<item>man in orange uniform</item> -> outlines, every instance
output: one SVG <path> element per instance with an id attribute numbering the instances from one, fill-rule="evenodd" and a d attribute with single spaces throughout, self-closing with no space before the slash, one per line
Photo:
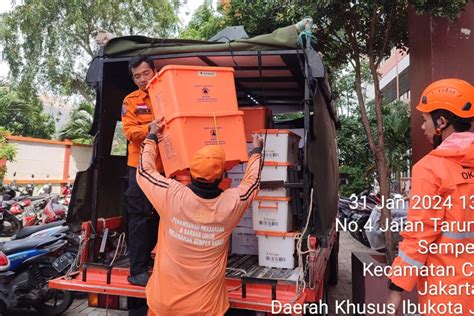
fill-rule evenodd
<path id="1" fill-rule="evenodd" d="M 419 227 L 402 232 L 403 240 L 399 246 L 399 254 L 392 266 L 392 271 L 407 271 L 402 275 L 391 275 L 389 287 L 391 291 L 388 302 L 399 308 L 401 301 L 401 290 L 411 291 L 417 285 L 419 303 L 418 312 L 423 315 L 470 315 L 474 310 L 473 289 L 470 285 L 474 269 L 474 256 L 473 252 L 474 234 L 469 223 L 474 223 L 474 133 L 469 132 L 474 114 L 474 89 L 472 85 L 460 79 L 446 79 L 433 82 L 423 92 L 417 109 L 422 112 L 424 122 L 422 128 L 429 141 L 434 145 L 434 149 L 413 166 L 410 207 L 408 213 L 408 221 L 421 224 Z M 429 272 L 427 276 L 422 274 L 423 269 Z M 410 269 L 417 266 L 417 270 Z"/>
<path id="2" fill-rule="evenodd" d="M 250 157 L 244 178 L 238 187 L 222 191 L 218 187 L 224 173 L 225 153 L 221 146 L 213 145 L 205 146 L 194 155 L 190 164 L 192 183 L 186 186 L 176 181 L 162 177 L 154 165 L 157 153 L 157 142 L 161 135 L 155 136 L 155 128 L 152 124 L 149 135 L 144 142 L 137 177 L 137 181 L 144 192 L 160 215 L 159 238 L 153 273 L 146 288 L 147 303 L 149 308 L 149 315 L 166 316 L 212 316 L 223 315 L 229 307 L 227 292 L 225 285 L 225 275 L 230 235 L 258 192 L 262 143 L 262 139 L 255 137 L 253 142 L 254 148 Z M 160 131 L 162 127 L 158 124 L 156 130 Z"/>
<path id="3" fill-rule="evenodd" d="M 122 121 L 124 133 L 128 141 L 128 172 L 129 180 L 126 195 L 128 213 L 126 215 L 130 264 L 130 271 L 129 282 L 136 285 L 145 286 L 148 280 L 147 266 L 151 261 L 150 254 L 156 244 L 157 238 L 158 217 L 147 199 L 136 182 L 136 172 L 141 144 L 148 134 L 149 126 L 153 119 L 152 108 L 150 98 L 146 89 L 148 83 L 153 77 L 155 73 L 155 67 L 153 61 L 144 55 L 137 55 L 129 61 L 129 70 L 134 82 L 139 89 L 126 96 L 123 102 L 122 111 Z M 158 154 L 155 161 L 157 171 L 162 172 L 162 164 Z"/>

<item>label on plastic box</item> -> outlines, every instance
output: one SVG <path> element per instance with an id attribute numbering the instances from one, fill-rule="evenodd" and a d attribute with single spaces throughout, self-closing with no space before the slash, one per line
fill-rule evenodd
<path id="1" fill-rule="evenodd" d="M 278 256 L 278 254 L 271 254 L 267 253 L 266 258 L 267 261 L 272 262 L 284 262 L 287 260 L 285 259 L 287 258 Z"/>
<path id="2" fill-rule="evenodd" d="M 198 71 L 198 76 L 207 77 L 214 77 L 216 76 L 216 72 L 206 71 Z"/>
<path id="3" fill-rule="evenodd" d="M 278 226 L 278 221 L 277 221 L 273 219 L 262 219 L 264 220 L 259 220 L 259 225 L 265 226 L 267 227 L 271 227 Z"/>

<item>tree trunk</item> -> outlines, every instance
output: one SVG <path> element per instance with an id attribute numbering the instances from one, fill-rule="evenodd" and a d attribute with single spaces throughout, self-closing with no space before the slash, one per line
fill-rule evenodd
<path id="1" fill-rule="evenodd" d="M 381 210 L 381 226 L 383 230 L 384 228 L 386 255 L 388 264 L 391 264 L 395 258 L 395 249 L 393 241 L 393 235 L 390 229 L 391 223 L 391 210 L 385 207 L 387 203 L 390 198 L 390 174 L 389 169 L 387 165 L 385 156 L 385 152 L 381 147 L 376 156 L 376 162 L 381 196 L 385 203 L 383 203 L 384 206 Z M 388 226 L 388 229 L 385 228 Z"/>
<path id="2" fill-rule="evenodd" d="M 374 56 L 369 56 L 369 66 L 374 84 L 375 96 L 375 107 L 377 130 L 377 140 L 378 138 L 377 149 L 375 154 L 381 197 L 385 202 L 381 211 L 381 227 L 384 229 L 386 254 L 388 264 L 391 264 L 395 258 L 395 246 L 393 240 L 393 235 L 391 229 L 391 211 L 385 207 L 386 203 L 390 198 L 390 172 L 387 159 L 385 154 L 384 137 L 383 124 L 382 105 L 383 97 L 381 92 L 377 69 L 375 63 Z"/>
<path id="3" fill-rule="evenodd" d="M 381 197 L 387 202 L 390 197 L 389 174 L 389 170 L 387 160 L 385 154 L 383 128 L 383 120 L 381 108 L 382 106 L 382 96 L 379 84 L 378 74 L 373 59 L 369 57 L 369 62 L 374 83 L 375 95 L 375 107 L 377 127 L 377 144 L 371 128 L 367 113 L 366 106 L 362 90 L 362 81 L 360 60 L 355 59 L 355 79 L 356 93 L 358 100 L 359 108 L 361 115 L 361 120 L 368 139 L 369 146 L 375 160 L 380 188 Z M 391 226 L 391 211 L 384 206 L 381 210 L 381 226 L 385 233 L 386 251 L 387 263 L 390 264 L 394 261 L 394 247 L 392 233 L 389 229 L 384 229 Z"/>

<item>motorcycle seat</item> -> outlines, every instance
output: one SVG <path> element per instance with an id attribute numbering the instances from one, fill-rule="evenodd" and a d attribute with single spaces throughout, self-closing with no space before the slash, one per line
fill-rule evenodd
<path id="1" fill-rule="evenodd" d="M 13 204 L 18 202 L 19 201 L 11 200 L 6 200 L 2 202 L 4 206 L 9 207 L 11 207 Z"/>
<path id="2" fill-rule="evenodd" d="M 0 251 L 7 255 L 18 252 L 27 250 L 31 250 L 40 247 L 44 245 L 50 244 L 58 240 L 60 237 L 50 236 L 45 237 L 26 239 L 7 241 L 0 244 Z"/>
<path id="3" fill-rule="evenodd" d="M 16 240 L 24 238 L 32 234 L 49 228 L 58 226 L 62 226 L 65 222 L 64 220 L 60 221 L 57 221 L 42 225 L 39 225 L 24 227 L 20 229 L 13 239 Z"/>
<path id="4" fill-rule="evenodd" d="M 40 194 L 42 195 L 31 196 L 27 195 L 23 195 L 15 197 L 13 200 L 16 200 L 18 202 L 23 200 L 28 199 L 31 201 L 34 201 L 49 198 L 50 196 L 50 194 Z"/>

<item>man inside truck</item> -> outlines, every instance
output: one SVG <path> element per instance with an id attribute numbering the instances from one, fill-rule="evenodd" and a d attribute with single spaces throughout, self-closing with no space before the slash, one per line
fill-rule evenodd
<path id="1" fill-rule="evenodd" d="M 225 278 L 229 241 L 232 232 L 256 195 L 259 187 L 263 140 L 254 135 L 253 147 L 244 178 L 238 187 L 223 191 L 218 187 L 225 170 L 225 152 L 219 145 L 207 145 L 195 153 L 190 163 L 191 183 L 187 186 L 162 176 L 156 166 L 155 161 L 158 154 L 158 143 L 162 138 L 163 120 L 151 124 L 149 134 L 143 143 L 138 169 L 137 182 L 160 216 L 159 241 L 152 275 L 146 287 L 146 293 L 149 315 L 190 315 L 223 315 L 229 307 Z"/>
<path id="2" fill-rule="evenodd" d="M 148 265 L 152 263 L 150 255 L 157 241 L 157 233 L 159 217 L 155 213 L 151 204 L 141 190 L 136 181 L 136 172 L 141 144 L 148 134 L 149 126 L 153 119 L 152 106 L 147 90 L 147 84 L 155 74 L 155 65 L 151 59 L 143 55 L 137 55 L 129 60 L 129 72 L 138 89 L 127 95 L 123 101 L 122 110 L 122 121 L 124 133 L 128 141 L 128 186 L 125 196 L 127 207 L 126 220 L 128 240 L 128 246 L 130 261 L 130 275 L 127 280 L 134 285 L 145 286 L 148 280 Z M 162 172 L 162 163 L 158 154 L 155 161 L 157 171 Z"/>

